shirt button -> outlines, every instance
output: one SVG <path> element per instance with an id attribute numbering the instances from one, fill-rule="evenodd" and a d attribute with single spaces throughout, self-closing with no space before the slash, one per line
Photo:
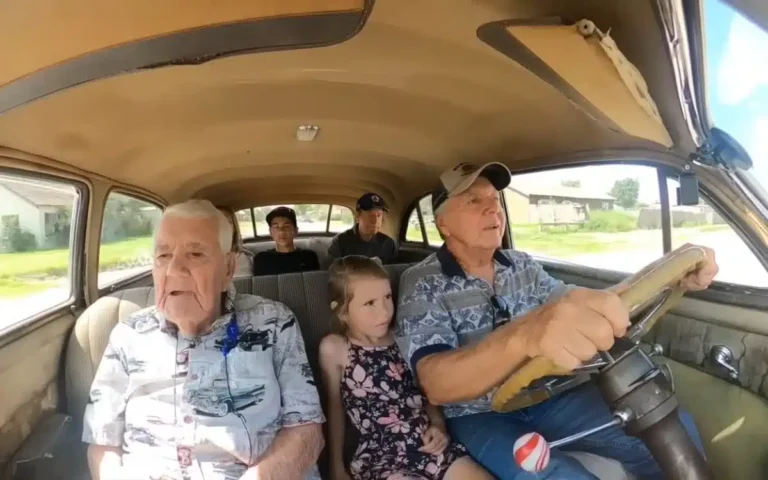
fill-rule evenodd
<path id="1" fill-rule="evenodd" d="M 188 416 L 184 416 L 183 421 L 188 424 L 192 423 L 193 420 L 191 416 L 187 415 Z"/>

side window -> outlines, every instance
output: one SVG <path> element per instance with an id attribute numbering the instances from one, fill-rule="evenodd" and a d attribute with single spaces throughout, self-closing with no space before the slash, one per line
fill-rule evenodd
<path id="1" fill-rule="evenodd" d="M 113 284 L 149 270 L 152 266 L 153 252 L 153 233 L 162 213 L 161 208 L 152 203 L 113 191 L 109 194 L 105 206 L 99 254 L 99 265 L 98 284 L 99 288 Z"/>
<path id="2" fill-rule="evenodd" d="M 442 246 L 444 242 L 437 230 L 431 203 L 431 195 L 427 195 L 420 200 L 419 204 L 424 222 L 426 233 L 427 231 L 427 243 L 431 246 Z"/>
<path id="3" fill-rule="evenodd" d="M 405 241 L 412 242 L 423 243 L 424 239 L 419 220 L 417 210 L 418 206 L 413 209 L 409 217 L 406 232 Z"/>
<path id="4" fill-rule="evenodd" d="M 768 273 L 746 244 L 731 226 L 701 197 L 699 204 L 694 206 L 677 206 L 676 193 L 679 184 L 676 179 L 668 179 L 668 186 L 671 198 L 672 246 L 673 250 L 687 243 L 692 243 L 709 247 L 715 250 L 719 271 L 716 280 L 746 286 L 768 288 Z"/>
<path id="5" fill-rule="evenodd" d="M 333 205 L 331 211 L 331 215 L 329 229 L 328 228 L 329 233 L 338 233 L 350 229 L 354 224 L 354 217 L 352 211 L 347 207 L 337 205 Z"/>
<path id="6" fill-rule="evenodd" d="M 516 249 L 544 259 L 552 259 L 595 268 L 630 273 L 634 272 L 663 255 L 663 235 L 661 225 L 661 210 L 657 172 L 654 167 L 627 165 L 595 165 L 581 167 L 550 170 L 514 176 L 510 187 L 504 191 L 509 225 Z"/>
<path id="7" fill-rule="evenodd" d="M 238 210 L 235 215 L 237 219 L 240 232 L 243 239 L 251 238 L 255 238 L 254 225 L 252 218 L 252 210 L 250 209 Z"/>
<path id="8" fill-rule="evenodd" d="M 73 254 L 74 225 L 81 204 L 79 191 L 74 185 L 61 181 L 52 181 L 12 174 L 0 173 L 0 309 L 3 313 L 3 318 L 0 322 L 0 330 L 34 315 L 67 302 L 73 295 L 71 267 Z"/>

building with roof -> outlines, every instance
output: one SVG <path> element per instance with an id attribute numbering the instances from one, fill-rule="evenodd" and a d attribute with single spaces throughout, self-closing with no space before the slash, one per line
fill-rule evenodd
<path id="1" fill-rule="evenodd" d="M 510 223 L 517 224 L 548 223 L 578 223 L 588 219 L 589 212 L 597 210 L 613 210 L 616 200 L 610 194 L 593 192 L 581 187 L 558 184 L 544 184 L 526 183 L 514 180 L 505 192 L 505 199 L 507 204 Z"/>
<path id="2" fill-rule="evenodd" d="M 74 188 L 68 188 L 42 181 L 21 180 L 11 177 L 0 176 L 0 238 L 4 238 L 7 230 L 13 228 L 19 228 L 34 235 L 38 248 L 56 247 L 54 238 L 63 234 L 68 238 L 70 217 L 76 194 Z M 0 250 L 5 246 L 0 245 Z"/>

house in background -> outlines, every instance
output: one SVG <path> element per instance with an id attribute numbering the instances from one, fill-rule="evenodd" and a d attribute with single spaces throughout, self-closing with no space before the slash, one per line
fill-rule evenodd
<path id="1" fill-rule="evenodd" d="M 52 185 L 43 181 L 18 180 L 14 178 L 0 176 L 0 238 L 4 237 L 6 229 L 17 227 L 34 235 L 38 248 L 55 248 L 55 237 L 61 237 L 63 233 L 68 237 L 70 217 L 76 195 L 75 190 Z"/>
<path id="2" fill-rule="evenodd" d="M 513 179 L 512 184 L 505 190 L 505 194 L 510 224 L 566 223 L 579 223 L 587 220 L 590 211 L 614 209 L 615 198 L 609 195 L 589 191 L 581 187 L 573 187 L 556 184 L 546 185 L 527 184 Z"/>

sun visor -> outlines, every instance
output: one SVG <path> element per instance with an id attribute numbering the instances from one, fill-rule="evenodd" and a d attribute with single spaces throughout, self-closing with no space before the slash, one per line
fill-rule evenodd
<path id="1" fill-rule="evenodd" d="M 25 0 L 0 3 L 0 86 L 94 53 L 149 41 L 177 36 L 174 41 L 140 45 L 141 49 L 130 53 L 137 59 L 133 62 L 123 61 L 124 70 L 147 67 L 140 61 L 153 50 L 155 56 L 146 60 L 157 63 L 177 61 L 174 55 L 200 55 L 241 51 L 250 49 L 303 47 L 342 41 L 352 33 L 343 22 L 334 31 L 332 22 L 311 22 L 312 17 L 326 17 L 330 15 L 362 13 L 366 6 L 364 0 L 235 0 L 218 2 L 207 0 L 133 0 L 126 2 L 116 2 L 93 0 Z M 285 41 L 279 33 L 294 25 L 304 34 L 291 33 L 295 42 Z M 81 70 L 112 62 L 110 58 L 90 58 L 88 65 L 80 65 Z M 182 33 L 186 34 L 210 29 L 212 38 L 192 35 L 177 37 Z M 292 22 L 289 26 L 274 22 L 282 19 Z M 241 28 L 221 29 L 233 25 Z M 85 82 L 91 78 L 77 79 Z"/>
<path id="2" fill-rule="evenodd" d="M 576 104 L 611 128 L 667 146 L 672 146 L 672 140 L 664 125 L 654 100 L 650 96 L 646 82 L 637 68 L 624 56 L 608 33 L 601 32 L 590 20 L 583 20 L 572 25 L 565 25 L 558 21 L 551 21 L 538 24 L 527 22 L 501 22 L 484 26 L 478 32 L 478 36 L 487 43 L 527 68 L 532 72 L 559 90 Z"/>

